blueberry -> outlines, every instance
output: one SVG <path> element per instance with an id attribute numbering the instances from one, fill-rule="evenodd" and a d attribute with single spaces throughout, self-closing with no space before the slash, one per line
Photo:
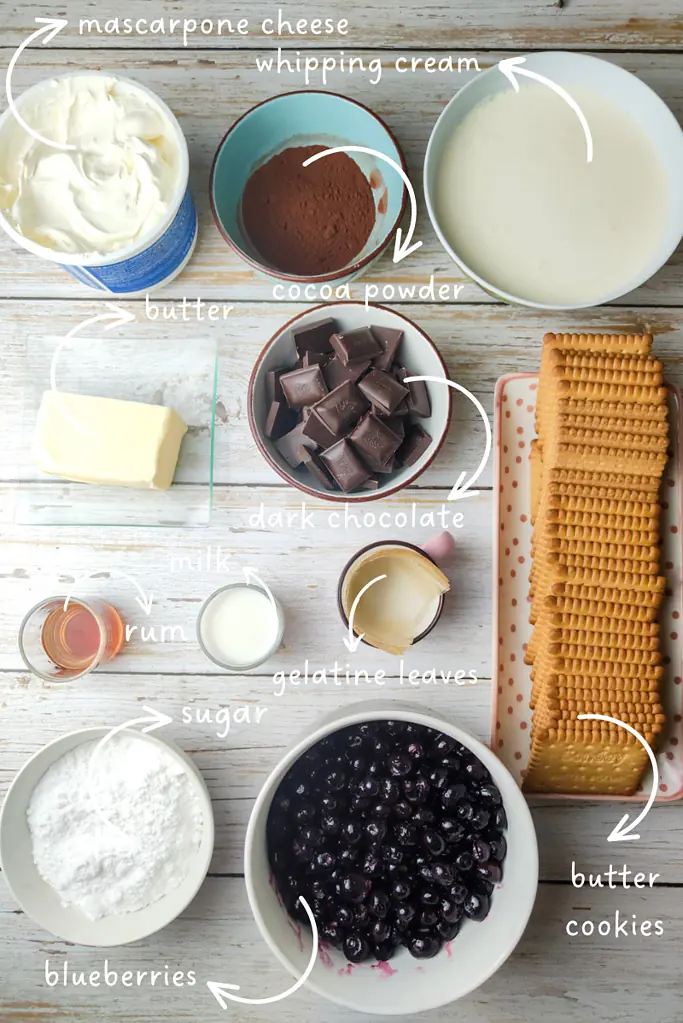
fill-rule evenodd
<path id="1" fill-rule="evenodd" d="M 373 878 L 378 876 L 381 874 L 382 866 L 382 862 L 378 855 L 374 852 L 368 852 L 363 863 L 363 873 L 368 877 Z"/>
<path id="2" fill-rule="evenodd" d="M 410 757 L 406 754 L 396 753 L 389 758 L 389 770 L 392 776 L 402 778 L 406 776 L 411 772 L 412 764 Z"/>
<path id="3" fill-rule="evenodd" d="M 308 826 L 300 830 L 299 837 L 301 842 L 311 847 L 316 848 L 322 844 L 323 838 L 323 833 L 316 827 L 312 826 Z"/>
<path id="4" fill-rule="evenodd" d="M 363 797 L 369 797 L 373 798 L 379 795 L 380 788 L 380 784 L 377 778 L 367 774 L 360 782 L 358 786 L 358 794 Z"/>
<path id="5" fill-rule="evenodd" d="M 415 917 L 416 911 L 414 904 L 411 902 L 406 902 L 398 905 L 394 911 L 394 919 L 396 927 L 402 932 L 411 924 Z"/>
<path id="6" fill-rule="evenodd" d="M 312 787 L 310 782 L 306 781 L 306 782 L 301 781 L 295 788 L 295 795 L 302 799 L 309 797 L 311 794 Z"/>
<path id="7" fill-rule="evenodd" d="M 388 803 L 379 801 L 373 804 L 368 811 L 368 816 L 369 816 L 382 821 L 386 821 L 390 817 L 392 808 Z"/>
<path id="8" fill-rule="evenodd" d="M 439 825 L 439 829 L 448 844 L 459 844 L 464 838 L 466 831 L 465 825 L 461 822 L 450 818 L 442 818 Z"/>
<path id="9" fill-rule="evenodd" d="M 492 819 L 492 823 L 498 831 L 503 831 L 508 827 L 508 823 L 506 813 L 503 807 L 499 806 L 495 811 Z"/>
<path id="10" fill-rule="evenodd" d="M 470 819 L 471 827 L 479 831 L 485 829 L 489 823 L 490 815 L 488 811 L 482 807 L 476 807 Z"/>
<path id="11" fill-rule="evenodd" d="M 336 858 L 329 850 L 318 852 L 315 858 L 315 864 L 317 869 L 324 872 L 331 871 L 336 864 Z"/>
<path id="12" fill-rule="evenodd" d="M 456 817 L 462 821 L 470 821 L 474 813 L 474 808 L 469 800 L 462 800 L 455 806 Z"/>
<path id="13" fill-rule="evenodd" d="M 368 811 L 372 804 L 371 798 L 359 795 L 355 795 L 352 799 L 350 808 L 351 812 L 361 816 Z"/>
<path id="14" fill-rule="evenodd" d="M 419 891 L 418 896 L 419 900 L 423 905 L 430 906 L 435 906 L 441 897 L 437 888 L 433 886 L 425 885 Z"/>
<path id="15" fill-rule="evenodd" d="M 426 862 L 417 865 L 418 874 L 421 879 L 429 883 L 433 882 L 435 880 L 432 865 Z"/>
<path id="16" fill-rule="evenodd" d="M 439 733 L 436 738 L 434 744 L 434 752 L 437 754 L 447 754 L 453 752 L 456 748 L 456 743 L 449 737 Z"/>
<path id="17" fill-rule="evenodd" d="M 367 902 L 369 913 L 381 920 L 385 918 L 389 910 L 390 906 L 389 896 L 383 890 L 375 890 L 371 892 Z"/>
<path id="18" fill-rule="evenodd" d="M 404 857 L 403 851 L 396 845 L 392 843 L 389 843 L 384 845 L 382 850 L 384 859 L 389 863 L 397 865 L 401 863 Z"/>
<path id="19" fill-rule="evenodd" d="M 460 905 L 463 904 L 468 895 L 468 890 L 466 886 L 459 882 L 457 882 L 449 888 L 448 893 L 449 898 L 454 902 Z"/>
<path id="20" fill-rule="evenodd" d="M 427 779 L 421 774 L 415 779 L 408 778 L 403 780 L 402 786 L 405 798 L 410 803 L 416 805 L 421 805 L 427 802 L 430 790 L 430 785 Z"/>
<path id="21" fill-rule="evenodd" d="M 439 937 L 445 941 L 450 941 L 454 939 L 460 931 L 461 925 L 461 921 L 459 920 L 450 923 L 444 920 L 439 920 L 436 925 L 436 930 Z"/>
<path id="22" fill-rule="evenodd" d="M 448 780 L 448 772 L 444 766 L 434 768 L 429 774 L 428 778 L 432 788 L 439 791 L 446 787 Z"/>
<path id="23" fill-rule="evenodd" d="M 500 882 L 502 878 L 502 873 L 500 865 L 496 861 L 490 860 L 486 862 L 478 864 L 476 869 L 478 876 L 494 885 Z"/>
<path id="24" fill-rule="evenodd" d="M 368 765 L 368 774 L 372 777 L 377 777 L 381 776 L 384 770 L 384 760 L 381 761 L 376 759 L 371 761 Z"/>
<path id="25" fill-rule="evenodd" d="M 367 764 L 365 758 L 354 754 L 349 761 L 349 767 L 353 774 L 360 774 L 366 771 Z"/>
<path id="26" fill-rule="evenodd" d="M 357 749 L 363 746 L 364 741 L 364 737 L 358 732 L 352 732 L 347 739 L 347 745 L 352 749 Z"/>
<path id="27" fill-rule="evenodd" d="M 480 761 L 475 759 L 468 762 L 465 766 L 465 772 L 469 779 L 478 782 L 488 781 L 490 778 L 489 772 Z"/>
<path id="28" fill-rule="evenodd" d="M 407 820 L 413 817 L 413 810 L 410 804 L 404 799 L 400 799 L 393 807 L 394 814 L 401 819 Z"/>
<path id="29" fill-rule="evenodd" d="M 471 850 L 474 861 L 477 864 L 485 863 L 491 857 L 491 847 L 481 836 L 475 835 L 472 840 Z"/>
<path id="30" fill-rule="evenodd" d="M 479 922 L 485 919 L 488 914 L 490 906 L 490 901 L 487 895 L 471 892 L 466 899 L 463 907 L 466 916 L 471 919 Z"/>
<path id="31" fill-rule="evenodd" d="M 423 831 L 422 838 L 422 843 L 429 853 L 435 857 L 439 857 L 444 851 L 446 847 L 446 843 L 443 837 L 435 829 L 427 828 Z"/>
<path id="32" fill-rule="evenodd" d="M 355 847 L 345 847 L 340 851 L 338 859 L 340 864 L 346 867 L 357 863 L 359 856 L 359 850 Z"/>
<path id="33" fill-rule="evenodd" d="M 340 883 L 340 894 L 348 901 L 353 903 L 362 902 L 370 889 L 371 884 L 369 880 L 356 873 L 352 873 L 343 877 Z"/>
<path id="34" fill-rule="evenodd" d="M 447 785 L 441 792 L 441 802 L 444 809 L 449 810 L 455 808 L 457 804 L 461 803 L 467 794 L 467 790 L 465 785 L 461 783 L 456 783 Z"/>
<path id="35" fill-rule="evenodd" d="M 335 907 L 333 920 L 334 920 L 339 928 L 344 929 L 351 927 L 354 921 L 354 914 L 351 908 L 343 905 Z"/>
<path id="36" fill-rule="evenodd" d="M 389 940 L 391 932 L 391 928 L 389 923 L 383 919 L 378 919 L 372 924 L 368 935 L 372 943 L 377 944 L 381 944 Z"/>
<path id="37" fill-rule="evenodd" d="M 402 822 L 395 826 L 394 832 L 397 842 L 402 846 L 415 846 L 417 839 L 417 829 L 412 823 Z"/>
<path id="38" fill-rule="evenodd" d="M 297 863 L 306 863 L 310 861 L 311 855 L 311 847 L 299 839 L 295 839 L 292 845 L 292 852 L 294 859 Z"/>
<path id="39" fill-rule="evenodd" d="M 499 862 L 501 862 L 505 857 L 507 850 L 507 844 L 505 838 L 501 836 L 499 839 L 491 840 L 489 844 L 491 857 Z"/>
<path id="40" fill-rule="evenodd" d="M 426 959 L 434 957 L 440 951 L 441 943 L 437 938 L 428 934 L 417 934 L 409 938 L 407 944 L 407 948 L 411 955 L 418 959 Z"/>
<path id="41" fill-rule="evenodd" d="M 306 803 L 301 805 L 297 810 L 295 814 L 295 819 L 298 824 L 305 824 L 310 823 L 314 820 L 316 812 L 315 807 L 311 804 Z"/>
<path id="42" fill-rule="evenodd" d="M 380 962 L 385 962 L 392 958 L 395 953 L 396 949 L 395 945 L 390 941 L 386 941 L 373 946 L 372 951 L 376 958 Z"/>
<path id="43" fill-rule="evenodd" d="M 413 741 L 408 745 L 407 750 L 409 756 L 415 761 L 421 761 L 425 756 L 425 750 L 423 744 L 418 741 Z"/>
<path id="44" fill-rule="evenodd" d="M 388 804 L 393 805 L 398 801 L 400 794 L 400 788 L 398 782 L 393 778 L 385 777 L 380 780 L 380 798 Z"/>
<path id="45" fill-rule="evenodd" d="M 438 907 L 439 913 L 442 919 L 448 923 L 455 923 L 461 919 L 464 911 L 461 903 L 457 903 L 452 898 L 446 897 L 442 897 L 439 902 Z"/>
<path id="46" fill-rule="evenodd" d="M 502 801 L 501 795 L 497 787 L 492 783 L 484 783 L 479 788 L 479 794 L 482 800 L 497 806 L 501 805 Z"/>
<path id="47" fill-rule="evenodd" d="M 320 937 L 325 941 L 338 948 L 342 946 L 343 938 L 343 934 L 341 930 L 335 922 L 331 921 L 322 924 L 319 929 Z"/>
<path id="48" fill-rule="evenodd" d="M 320 825 L 323 832 L 328 835 L 337 835 L 341 830 L 341 821 L 337 815 L 330 813 L 324 813 L 320 819 Z"/>
<path id="49" fill-rule="evenodd" d="M 349 961 L 353 963 L 359 963 L 367 959 L 370 953 L 370 946 L 361 933 L 353 932 L 344 939 L 343 946 L 344 954 Z"/>
<path id="50" fill-rule="evenodd" d="M 365 903 L 353 905 L 353 920 L 355 928 L 364 928 L 369 924 L 370 918 L 367 906 Z"/>
<path id="51" fill-rule="evenodd" d="M 454 881 L 453 869 L 449 863 L 442 861 L 435 861 L 431 868 L 434 881 L 443 886 L 448 887 L 452 885 Z"/>
<path id="52" fill-rule="evenodd" d="M 413 823 L 420 825 L 430 825 L 435 823 L 436 817 L 434 811 L 427 806 L 422 806 L 417 809 L 413 815 Z"/>
<path id="53" fill-rule="evenodd" d="M 341 831 L 342 838 L 350 845 L 355 845 L 361 840 L 362 834 L 362 828 L 356 820 L 348 820 L 343 825 Z"/>
<path id="54" fill-rule="evenodd" d="M 466 872 L 472 868 L 474 861 L 472 853 L 466 850 L 459 852 L 454 861 L 455 865 L 459 871 Z"/>
<path id="55" fill-rule="evenodd" d="M 386 823 L 381 820 L 369 820 L 365 826 L 365 834 L 371 844 L 375 845 L 381 843 L 386 833 Z"/>
<path id="56" fill-rule="evenodd" d="M 399 902 L 402 902 L 409 898 L 412 893 L 412 887 L 408 881 L 400 879 L 395 882 L 392 887 L 391 892 L 392 897 Z"/>

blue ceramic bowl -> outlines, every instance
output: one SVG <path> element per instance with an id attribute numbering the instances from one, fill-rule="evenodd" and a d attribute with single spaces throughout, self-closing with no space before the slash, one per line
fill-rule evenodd
<path id="1" fill-rule="evenodd" d="M 365 153 L 349 153 L 370 182 L 375 200 L 376 220 L 373 230 L 363 250 L 347 266 L 331 273 L 306 277 L 284 273 L 264 263 L 242 230 L 241 199 L 246 184 L 253 171 L 279 152 L 292 146 L 321 145 L 329 147 L 349 145 L 363 146 L 380 152 L 406 170 L 405 160 L 396 140 L 385 124 L 365 106 L 336 94 L 318 91 L 301 91 L 276 96 L 252 108 L 233 125 L 220 143 L 213 162 L 210 180 L 210 199 L 215 221 L 226 242 L 250 264 L 274 280 L 305 283 L 325 282 L 333 285 L 350 280 L 361 272 L 377 258 L 392 239 L 402 217 L 407 199 L 405 185 L 399 174 L 386 161 Z"/>

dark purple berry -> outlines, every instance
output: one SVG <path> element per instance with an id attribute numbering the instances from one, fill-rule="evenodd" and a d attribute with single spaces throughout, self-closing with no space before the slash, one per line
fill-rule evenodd
<path id="1" fill-rule="evenodd" d="M 446 847 L 446 843 L 443 837 L 435 830 L 427 827 L 422 834 L 422 843 L 425 849 L 434 857 L 438 857 L 442 854 Z"/>
<path id="2" fill-rule="evenodd" d="M 353 963 L 359 963 L 367 959 L 370 953 L 370 946 L 364 937 L 357 932 L 353 932 L 344 939 L 343 946 L 344 954 L 349 961 Z"/>
<path id="3" fill-rule="evenodd" d="M 506 813 L 503 807 L 499 806 L 495 811 L 492 819 L 492 823 L 498 831 L 503 831 L 508 827 L 508 823 Z"/>
<path id="4" fill-rule="evenodd" d="M 383 846 L 382 851 L 384 859 L 389 863 L 399 864 L 403 861 L 404 855 L 402 849 L 392 843 L 390 843 Z"/>
<path id="5" fill-rule="evenodd" d="M 385 777 L 380 780 L 380 798 L 387 803 L 393 805 L 399 799 L 400 793 L 400 788 L 398 782 L 393 778 Z"/>
<path id="6" fill-rule="evenodd" d="M 348 844 L 353 845 L 357 844 L 360 840 L 362 836 L 362 828 L 356 820 L 348 820 L 343 825 L 341 831 L 342 837 Z"/>
<path id="7" fill-rule="evenodd" d="M 442 861 L 436 861 L 432 866 L 432 874 L 435 882 L 445 887 L 450 887 L 454 881 L 453 869 L 449 863 Z"/>
<path id="8" fill-rule="evenodd" d="M 420 888 L 418 895 L 419 900 L 423 905 L 432 906 L 436 905 L 441 897 L 437 888 L 433 886 L 426 885 Z"/>
<path id="9" fill-rule="evenodd" d="M 413 741 L 408 745 L 407 750 L 409 756 L 415 761 L 419 761 L 425 758 L 425 750 L 423 745 L 418 741 Z"/>
<path id="10" fill-rule="evenodd" d="M 479 922 L 485 919 L 488 914 L 490 906 L 490 899 L 484 894 L 471 892 L 466 899 L 464 905 L 464 912 L 467 917 L 475 921 Z"/>
<path id="11" fill-rule="evenodd" d="M 413 823 L 421 825 L 431 825 L 435 823 L 436 817 L 434 811 L 427 806 L 420 806 L 415 812 L 413 816 Z"/>
<path id="12" fill-rule="evenodd" d="M 406 902 L 398 905 L 394 911 L 394 919 L 396 927 L 400 930 L 403 931 L 410 925 L 415 917 L 416 911 L 415 907 L 412 902 Z"/>
<path id="13" fill-rule="evenodd" d="M 464 911 L 461 903 L 455 902 L 452 898 L 446 897 L 441 897 L 438 908 L 441 918 L 448 923 L 455 923 L 461 919 Z"/>
<path id="14" fill-rule="evenodd" d="M 474 861 L 477 864 L 484 863 L 491 857 L 491 847 L 482 837 L 477 835 L 472 839 L 471 850 Z"/>
<path id="15" fill-rule="evenodd" d="M 417 830 L 414 825 L 406 822 L 401 822 L 394 828 L 394 832 L 396 839 L 401 846 L 415 846 L 417 839 Z"/>
<path id="16" fill-rule="evenodd" d="M 340 894 L 348 901 L 354 903 L 363 901 L 370 889 L 370 881 L 359 874 L 351 873 L 342 878 L 340 885 Z"/>
<path id="17" fill-rule="evenodd" d="M 474 861 L 472 853 L 466 850 L 463 850 L 456 856 L 454 861 L 455 865 L 459 871 L 466 872 L 472 868 Z"/>
<path id="18" fill-rule="evenodd" d="M 369 932 L 370 941 L 375 944 L 380 944 L 388 940 L 391 932 L 390 924 L 385 919 L 377 919 L 372 925 Z"/>
<path id="19" fill-rule="evenodd" d="M 450 818 L 443 818 L 439 825 L 439 829 L 448 844 L 459 844 L 464 838 L 466 831 L 465 825 L 461 822 Z"/>
<path id="20" fill-rule="evenodd" d="M 315 858 L 315 864 L 318 870 L 325 872 L 333 870 L 336 864 L 336 858 L 329 850 L 318 852 Z"/>
<path id="21" fill-rule="evenodd" d="M 478 831 L 484 830 L 489 823 L 490 815 L 488 811 L 482 807 L 476 807 L 471 817 L 470 822 L 471 827 Z"/>
<path id="22" fill-rule="evenodd" d="M 500 865 L 496 861 L 490 860 L 486 862 L 479 864 L 476 869 L 478 876 L 494 885 L 500 882 L 502 878 L 502 873 Z"/>
<path id="23" fill-rule="evenodd" d="M 385 962 L 394 956 L 397 947 L 390 941 L 386 941 L 384 942 L 373 946 L 372 951 L 376 958 L 380 962 Z"/>
<path id="24" fill-rule="evenodd" d="M 505 858 L 507 850 L 507 844 L 505 838 L 501 836 L 498 840 L 491 840 L 489 844 L 490 848 L 491 857 L 499 862 L 500 862 Z"/>
<path id="25" fill-rule="evenodd" d="M 397 753 L 392 755 L 389 759 L 389 771 L 394 777 L 401 778 L 406 776 L 411 772 L 412 764 L 410 757 L 406 754 Z"/>
<path id="26" fill-rule="evenodd" d="M 436 767 L 428 774 L 429 781 L 433 789 L 439 791 L 446 787 L 448 779 L 448 772 L 445 767 Z"/>
<path id="27" fill-rule="evenodd" d="M 367 797 L 374 798 L 379 794 L 380 786 L 378 779 L 367 774 L 361 781 L 358 786 L 358 793 L 363 797 Z"/>
<path id="28" fill-rule="evenodd" d="M 444 920 L 439 920 L 436 925 L 436 930 L 439 937 L 445 941 L 450 941 L 456 937 L 460 930 L 461 926 L 461 921 L 459 920 L 450 923 Z"/>
<path id="29" fill-rule="evenodd" d="M 389 910 L 390 906 L 389 896 L 383 890 L 376 890 L 371 892 L 367 902 L 369 913 L 381 920 L 385 918 Z"/>
<path id="30" fill-rule="evenodd" d="M 462 800 L 455 807 L 456 816 L 462 821 L 470 821 L 474 813 L 474 809 L 471 803 L 467 800 Z"/>
<path id="31" fill-rule="evenodd" d="M 492 783 L 484 783 L 479 788 L 479 794 L 481 798 L 487 802 L 497 806 L 501 805 L 502 801 L 500 793 L 497 787 Z"/>
<path id="32" fill-rule="evenodd" d="M 411 937 L 407 943 L 407 948 L 411 955 L 418 959 L 426 959 L 434 957 L 440 950 L 441 944 L 439 940 L 431 935 L 427 934 L 417 934 Z"/>
<path id="33" fill-rule="evenodd" d="M 374 852 L 369 852 L 366 856 L 363 863 L 363 871 L 365 875 L 371 878 L 379 876 L 381 872 L 382 862 L 379 856 Z"/>
<path id="34" fill-rule="evenodd" d="M 444 809 L 449 810 L 454 809 L 457 805 L 463 801 L 467 793 L 466 786 L 460 782 L 448 785 L 441 790 L 441 802 Z"/>
<path id="35" fill-rule="evenodd" d="M 386 825 L 384 821 L 370 820 L 365 824 L 365 832 L 367 837 L 371 843 L 376 844 L 381 843 L 386 833 Z"/>
<path id="36" fill-rule="evenodd" d="M 397 901 L 402 902 L 409 898 L 412 892 L 412 887 L 408 881 L 401 879 L 394 882 L 392 886 L 391 893 L 392 897 Z"/>
<path id="37" fill-rule="evenodd" d="M 335 922 L 330 921 L 321 925 L 319 929 L 320 937 L 325 941 L 336 947 L 341 947 L 343 939 L 343 935 L 341 930 Z"/>
<path id="38" fill-rule="evenodd" d="M 479 760 L 475 759 L 468 762 L 465 766 L 465 772 L 469 779 L 473 781 L 480 782 L 488 781 L 490 777 L 489 772 Z"/>
<path id="39" fill-rule="evenodd" d="M 413 809 L 406 799 L 400 799 L 393 807 L 394 814 L 401 819 L 406 820 L 411 819 L 413 815 Z"/>
<path id="40" fill-rule="evenodd" d="M 359 850 L 355 847 L 344 847 L 339 854 L 339 861 L 340 865 L 347 867 L 358 862 L 359 858 Z"/>

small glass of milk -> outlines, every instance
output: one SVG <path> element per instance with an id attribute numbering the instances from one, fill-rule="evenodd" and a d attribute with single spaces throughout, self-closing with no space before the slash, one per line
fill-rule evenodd
<path id="1" fill-rule="evenodd" d="M 206 655 L 216 664 L 231 671 L 242 671 L 255 668 L 264 662 L 277 651 L 282 641 L 284 626 L 284 615 L 282 607 L 277 599 L 257 585 L 235 583 L 219 588 L 206 600 L 200 611 L 197 621 L 197 633 L 199 644 Z"/>

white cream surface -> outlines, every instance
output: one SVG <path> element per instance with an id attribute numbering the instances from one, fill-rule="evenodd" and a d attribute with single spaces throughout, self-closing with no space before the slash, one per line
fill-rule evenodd
<path id="1" fill-rule="evenodd" d="M 145 92 L 112 76 L 86 74 L 46 81 L 18 106 L 23 120 L 43 136 L 58 143 L 75 145 L 74 150 L 58 150 L 32 137 L 12 116 L 6 119 L 0 132 L 0 207 L 19 234 L 46 248 L 72 255 L 107 255 L 136 242 L 162 222 L 175 195 L 180 167 L 180 151 L 174 127 L 165 111 Z"/>
<path id="2" fill-rule="evenodd" d="M 511 88 L 477 104 L 454 131 L 445 148 L 436 181 L 435 207 L 443 233 L 460 259 L 486 282 L 524 300 L 552 305 L 592 304 L 629 289 L 654 257 L 665 230 L 668 207 L 666 171 L 648 135 L 629 113 L 585 87 L 568 90 L 585 114 L 594 142 L 594 160 L 588 164 L 585 135 L 575 111 L 558 95 L 539 83 L 521 83 L 519 94 Z"/>
<path id="3" fill-rule="evenodd" d="M 277 613 L 266 594 L 256 587 L 244 585 L 227 588 L 214 597 L 203 613 L 200 627 L 201 639 L 206 649 L 217 661 L 234 668 L 243 667 L 265 659 L 276 641 L 279 625 Z"/>

